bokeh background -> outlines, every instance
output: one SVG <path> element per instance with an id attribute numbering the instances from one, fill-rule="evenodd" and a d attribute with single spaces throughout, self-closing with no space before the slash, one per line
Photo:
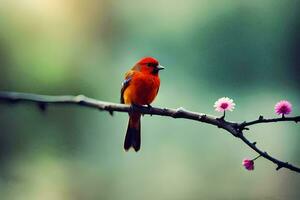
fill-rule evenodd
<path id="1" fill-rule="evenodd" d="M 293 115 L 300 115 L 300 70 L 300 22 L 299 1 L 254 0 L 250 1 L 234 0 L 221 1 L 215 0 L 187 0 L 183 1 L 163 0 L 142 1 L 138 0 L 120 1 L 105 0 L 95 1 L 65 0 L 0 0 L 0 90 L 4 90 L 54 95 L 80 94 L 106 101 L 117 102 L 124 73 L 142 56 L 155 56 L 167 69 L 161 73 L 161 86 L 159 95 L 153 105 L 174 108 L 182 106 L 190 110 L 217 115 L 212 106 L 219 97 L 228 96 L 236 101 L 236 109 L 227 115 L 227 119 L 236 121 L 253 120 L 259 116 L 274 117 L 274 104 L 281 99 L 287 99 L 293 103 Z M 33 104 L 8 105 L 2 102 L 0 106 L 0 199 L 11 200 L 132 199 L 277 199 L 300 199 L 300 175 L 285 169 L 275 170 L 276 166 L 264 159 L 257 160 L 254 172 L 247 172 L 241 165 L 243 157 L 256 157 L 255 153 L 241 142 L 224 131 L 208 125 L 191 121 L 152 116 L 145 116 L 142 121 L 142 148 L 140 152 L 124 152 L 122 147 L 128 116 L 123 113 L 116 113 L 112 118 L 108 113 L 75 106 L 50 106 L 44 114 Z M 248 137 L 269 153 L 285 161 L 300 165 L 300 126 L 294 123 L 278 123 L 256 126 L 246 133 Z"/>

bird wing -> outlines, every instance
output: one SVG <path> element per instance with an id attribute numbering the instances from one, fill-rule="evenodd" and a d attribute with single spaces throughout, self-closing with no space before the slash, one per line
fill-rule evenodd
<path id="1" fill-rule="evenodd" d="M 132 70 L 128 71 L 125 75 L 125 79 L 122 83 L 121 94 L 120 101 L 121 103 L 125 103 L 124 100 L 124 99 L 123 95 L 126 89 L 129 85 L 133 75 L 134 75 L 135 71 Z"/>

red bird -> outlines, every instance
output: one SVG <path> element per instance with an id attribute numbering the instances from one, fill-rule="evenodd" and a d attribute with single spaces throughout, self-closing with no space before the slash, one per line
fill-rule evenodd
<path id="1" fill-rule="evenodd" d="M 128 71 L 125 75 L 125 79 L 122 84 L 121 95 L 121 103 L 133 105 L 150 105 L 157 95 L 160 85 L 159 71 L 164 69 L 157 60 L 151 57 L 144 57 L 134 65 L 132 69 Z M 141 143 L 141 131 L 140 133 L 141 125 L 141 113 L 137 112 L 129 112 L 129 121 L 124 143 L 124 148 L 127 152 L 132 146 L 136 152 L 140 149 Z"/>

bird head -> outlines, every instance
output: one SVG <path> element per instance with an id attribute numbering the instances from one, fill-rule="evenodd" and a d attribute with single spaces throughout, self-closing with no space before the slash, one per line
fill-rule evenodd
<path id="1" fill-rule="evenodd" d="M 159 71 L 164 69 L 164 67 L 160 65 L 158 61 L 154 58 L 150 57 L 145 57 L 138 61 L 134 67 L 137 70 L 142 72 L 143 73 L 147 73 L 155 75 L 159 75 L 158 74 Z"/>

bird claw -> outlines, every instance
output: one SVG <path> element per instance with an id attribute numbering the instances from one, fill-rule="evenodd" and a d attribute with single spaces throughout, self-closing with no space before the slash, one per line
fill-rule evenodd
<path id="1" fill-rule="evenodd" d="M 132 113 L 136 110 L 137 106 L 136 104 L 131 104 L 130 107 L 129 113 L 131 114 Z"/>
<path id="2" fill-rule="evenodd" d="M 130 112 L 131 113 L 136 112 L 143 108 L 143 106 L 136 104 L 131 104 L 130 109 L 129 113 Z"/>
<path id="3" fill-rule="evenodd" d="M 150 116 L 152 116 L 152 112 L 153 108 L 150 104 L 147 104 L 147 108 L 148 106 Z"/>

